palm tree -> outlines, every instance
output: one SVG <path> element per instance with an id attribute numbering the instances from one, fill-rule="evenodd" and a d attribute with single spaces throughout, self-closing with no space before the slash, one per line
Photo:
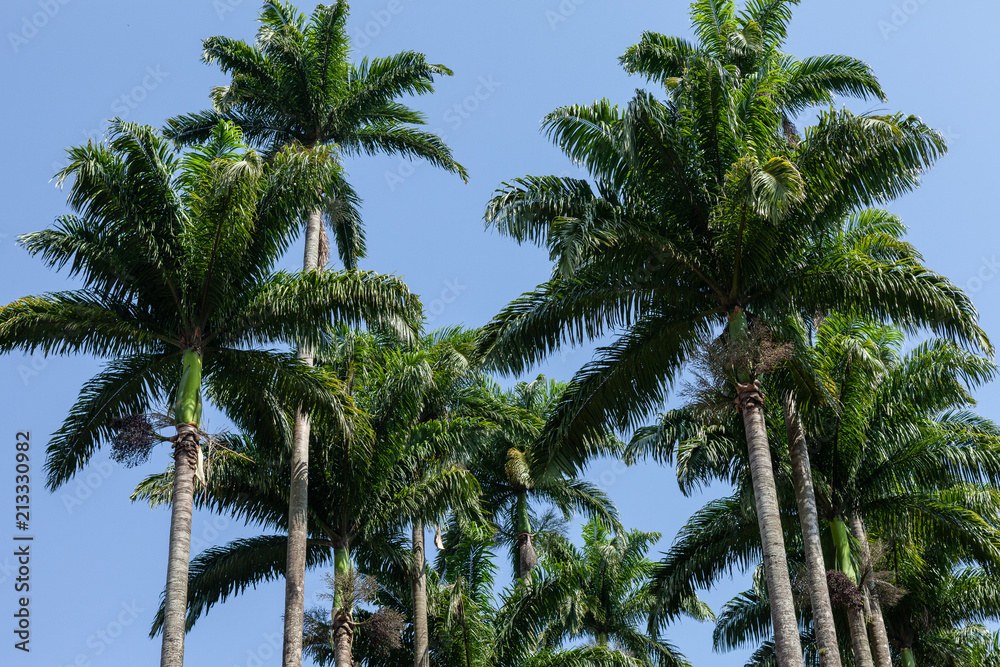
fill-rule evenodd
<path id="1" fill-rule="evenodd" d="M 328 5 L 318 5 L 308 18 L 288 2 L 269 2 L 262 7 L 255 44 L 218 35 L 203 40 L 203 61 L 217 65 L 232 78 L 230 84 L 212 90 L 213 109 L 169 119 L 165 134 L 179 143 L 202 141 L 221 117 L 240 126 L 247 140 L 270 156 L 284 146 L 297 145 L 309 150 L 332 145 L 338 150 L 328 158 L 337 162 L 343 156 L 394 154 L 423 159 L 467 179 L 466 170 L 453 159 L 451 151 L 439 136 L 415 128 L 426 123 L 424 115 L 395 100 L 403 96 L 433 93 L 434 77 L 452 74 L 446 66 L 427 63 L 425 55 L 409 51 L 354 64 L 350 62 L 350 40 L 346 27 L 350 7 L 346 1 L 338 0 Z M 310 214 L 306 231 L 306 270 L 326 264 L 318 261 L 324 215 L 335 236 L 339 256 L 347 268 L 353 268 L 366 252 L 356 193 L 339 173 L 323 186 L 326 195 Z"/>
<path id="2" fill-rule="evenodd" d="M 406 551 L 402 528 L 414 522 L 440 520 L 450 508 L 468 508 L 469 517 L 476 517 L 479 488 L 471 474 L 451 461 L 456 435 L 483 424 L 465 416 L 413 424 L 414 409 L 419 414 L 422 396 L 409 393 L 414 376 L 432 373 L 424 353 L 401 364 L 388 340 L 372 334 L 351 333 L 340 330 L 321 357 L 321 367 L 338 379 L 358 407 L 345 429 L 344 420 L 318 407 L 311 435 L 311 479 L 309 515 L 309 567 L 333 563 L 336 586 L 331 613 L 336 665 L 351 665 L 355 599 L 350 595 L 355 568 L 378 579 L 398 571 L 412 572 L 412 558 Z M 227 446 L 235 453 L 217 464 L 205 489 L 195 495 L 195 503 L 279 531 L 288 525 L 289 471 L 287 449 L 261 446 L 276 436 L 268 422 L 247 427 L 246 436 L 232 439 Z M 187 628 L 213 606 L 257 583 L 285 575 L 288 537 L 278 533 L 234 542 L 207 550 L 192 561 Z M 170 500 L 171 472 L 145 479 L 132 496 L 155 505 Z M 152 632 L 160 628 L 159 617 Z"/>
<path id="3" fill-rule="evenodd" d="M 263 6 L 255 45 L 217 35 L 204 40 L 203 60 L 216 64 L 232 78 L 230 84 L 212 90 L 213 110 L 178 117 L 168 121 L 167 135 L 179 142 L 201 141 L 220 117 L 238 124 L 251 144 L 264 147 L 268 156 L 284 146 L 297 145 L 309 150 L 334 145 L 340 155 L 398 154 L 425 159 L 466 179 L 466 172 L 440 137 L 414 128 L 425 123 L 424 115 L 396 101 L 400 96 L 432 93 L 434 76 L 451 74 L 446 67 L 427 63 L 423 55 L 409 51 L 352 65 L 348 60 L 350 40 L 346 30 L 348 2 L 339 0 L 329 5 L 318 5 L 308 19 L 289 2 L 269 2 Z M 307 528 L 309 425 L 307 413 L 296 416 L 292 464 L 294 470 L 287 574 L 283 666 L 300 666 Z M 327 260 L 323 216 L 334 232 L 340 257 L 347 268 L 353 268 L 366 251 L 358 206 L 359 198 L 347 181 L 338 176 L 319 186 L 326 194 L 309 212 L 305 235 L 304 270 L 322 269 Z M 312 363 L 313 349 L 302 343 L 298 352 L 304 363 Z"/>
<path id="4" fill-rule="evenodd" d="M 495 428 L 494 422 L 505 423 L 504 408 L 485 384 L 472 355 L 477 332 L 454 327 L 423 336 L 415 348 L 389 349 L 378 363 L 383 370 L 378 380 L 369 381 L 375 396 L 371 399 L 373 421 L 381 429 L 394 431 L 393 446 L 407 450 L 420 450 L 423 440 L 436 440 L 440 443 L 436 448 L 445 459 L 458 462 L 466 458 L 462 453 L 477 449 L 477 444 Z M 417 517 L 412 523 L 412 543 L 414 559 L 411 576 L 413 607 L 414 651 L 414 667 L 429 667 L 425 532 L 424 521 Z M 411 481 L 421 481 L 428 474 L 427 461 L 415 459 L 413 468 L 408 471 Z M 478 507 L 478 505 L 455 508 L 464 515 Z M 429 462 L 439 466 L 441 461 Z"/>
<path id="5" fill-rule="evenodd" d="M 829 532 L 833 568 L 845 576 L 841 598 L 860 582 L 869 599 L 862 604 L 845 605 L 857 664 L 873 660 L 867 634 L 871 631 L 877 664 L 882 664 L 880 644 L 889 652 L 882 620 L 866 526 L 873 528 L 883 544 L 908 543 L 917 537 L 963 546 L 986 564 L 996 559 L 996 532 L 982 521 L 996 513 L 987 489 L 969 483 L 994 482 L 1000 469 L 998 427 L 964 410 L 971 402 L 969 387 L 989 379 L 995 371 L 991 363 L 941 340 L 926 341 L 901 360 L 896 355 L 902 338 L 897 330 L 850 318 L 831 316 L 818 328 L 808 363 L 827 379 L 833 403 L 812 401 L 805 420 L 814 446 L 819 506 Z M 655 576 L 660 592 L 667 602 L 695 585 L 709 585 L 728 569 L 755 561 L 757 549 L 745 502 L 740 496 L 712 502 L 688 522 Z M 711 478 L 722 478 L 739 486 L 746 497 L 746 463 L 732 418 L 708 420 L 689 409 L 666 414 L 657 427 L 639 431 L 631 444 L 662 458 L 676 455 L 682 487 L 686 491 Z M 760 618 L 753 636 L 727 626 L 725 647 L 759 637 Z M 745 595 L 766 607 L 768 597 L 758 590 Z M 860 554 L 851 548 L 848 523 L 861 548 Z M 788 471 L 782 472 L 785 496 L 789 495 Z M 729 610 L 719 617 L 730 624 Z M 780 425 L 781 414 L 768 417 Z M 779 449 L 776 457 L 786 469 Z M 786 515 L 786 534 L 792 517 Z M 866 630 L 865 616 L 873 620 Z"/>
<path id="6" fill-rule="evenodd" d="M 84 279 L 83 289 L 22 298 L 0 310 L 0 349 L 91 354 L 112 359 L 84 388 L 66 420 L 48 444 L 46 467 L 50 489 L 63 484 L 85 465 L 98 447 L 119 429 L 122 443 L 140 453 L 158 439 L 151 425 L 140 417 L 173 396 L 175 470 L 161 665 L 182 665 L 191 514 L 195 467 L 201 456 L 198 438 L 202 392 L 237 423 L 270 412 L 270 403 L 283 399 L 296 406 L 342 405 L 344 392 L 326 374 L 310 371 L 288 354 L 257 349 L 262 344 L 320 340 L 330 319 L 380 323 L 410 337 L 416 302 L 398 279 L 355 273 L 312 275 L 272 273 L 293 235 L 298 214 L 316 204 L 316 184 L 328 180 L 335 165 L 320 154 L 291 150 L 278 153 L 270 166 L 242 144 L 239 129 L 220 122 L 204 145 L 179 158 L 152 128 L 114 121 L 107 146 L 90 144 L 70 150 L 70 164 L 59 175 L 60 182 L 74 176 L 69 205 L 79 214 L 62 217 L 55 228 L 21 237 L 22 245 L 54 267 L 65 267 Z"/>
<path id="7" fill-rule="evenodd" d="M 614 528 L 620 527 L 617 510 L 604 492 L 594 485 L 560 469 L 553 464 L 553 452 L 541 446 L 538 439 L 546 420 L 565 389 L 565 385 L 540 376 L 531 382 L 520 382 L 514 388 L 499 395 L 497 400 L 513 408 L 517 415 L 504 426 L 497 429 L 481 450 L 474 452 L 467 463 L 483 489 L 483 504 L 489 510 L 496 529 L 498 543 L 510 547 L 514 573 L 519 580 L 527 581 L 538 560 L 534 544 L 541 514 L 532 511 L 532 502 L 552 504 L 568 520 L 574 512 L 581 512 Z M 611 454 L 619 449 L 620 443 L 613 434 L 604 432 L 592 451 Z"/>
<path id="8" fill-rule="evenodd" d="M 953 544 L 927 540 L 908 545 L 894 565 L 894 583 L 881 582 L 886 594 L 894 599 L 885 612 L 885 619 L 892 642 L 892 656 L 889 663 L 909 667 L 926 664 L 954 667 L 991 667 L 997 663 L 996 636 L 988 632 L 982 624 L 1000 619 L 1000 582 L 994 572 L 968 560 L 968 554 Z M 720 652 L 739 646 L 761 644 L 747 663 L 747 667 L 763 667 L 774 664 L 773 644 L 766 640 L 769 616 L 767 594 L 758 575 L 752 589 L 741 594 L 726 604 L 720 615 L 715 634 L 715 649 Z M 816 645 L 810 641 L 806 646 L 810 664 L 818 664 Z"/>
<path id="9" fill-rule="evenodd" d="M 997 482 L 1000 462 L 996 453 L 996 427 L 962 410 L 974 404 L 969 389 L 994 377 L 996 369 L 988 360 L 962 351 L 943 340 L 923 342 L 903 358 L 899 357 L 900 334 L 892 329 L 842 317 L 830 317 L 818 329 L 812 356 L 820 373 L 832 381 L 836 403 L 811 418 L 813 435 L 821 459 L 815 464 L 824 477 L 817 497 L 821 511 L 827 519 L 838 555 L 838 569 L 858 585 L 865 580 L 873 624 L 875 662 L 881 667 L 890 665 L 889 647 L 873 585 L 870 556 L 864 559 L 866 573 L 854 571 L 847 532 L 852 530 L 864 553 L 869 551 L 866 527 L 878 526 L 884 530 L 899 523 L 880 516 L 887 494 L 903 507 L 918 507 L 929 495 L 966 482 Z M 856 653 L 863 653 L 867 642 L 864 620 L 857 612 L 850 616 L 852 635 L 858 637 Z M 950 468 L 942 468 L 941 459 L 952 461 Z"/>
<path id="10" fill-rule="evenodd" d="M 457 664 L 466 667 L 505 667 L 550 665 L 554 667 L 648 665 L 638 656 L 599 645 L 564 648 L 543 640 L 544 628 L 551 619 L 551 610 L 535 595 L 536 587 L 533 583 L 516 582 L 500 595 L 499 605 L 494 600 L 495 566 L 487 543 L 488 533 L 473 533 L 439 554 L 438 569 L 441 579 L 441 593 L 438 597 L 438 611 L 445 642 L 459 659 L 447 658 L 443 664 Z M 601 521 L 591 520 L 595 530 L 604 530 Z"/>
<path id="11" fill-rule="evenodd" d="M 584 547 L 581 551 L 567 543 L 559 560 L 550 562 L 544 567 L 542 576 L 527 589 L 525 603 L 541 608 L 541 646 L 554 649 L 568 640 L 588 638 L 601 647 L 612 645 L 647 664 L 667 666 L 686 665 L 687 661 L 677 649 L 656 637 L 667 619 L 663 616 L 649 624 L 656 632 L 652 637 L 637 629 L 648 622 L 657 602 L 650 590 L 650 578 L 654 565 L 647 557 L 648 548 L 660 539 L 660 534 L 633 530 L 612 535 L 600 521 L 592 520 L 583 526 Z M 692 595 L 685 601 L 682 612 L 699 620 L 713 619 L 712 612 Z M 518 623 L 516 613 L 508 622 Z"/>
<path id="12" fill-rule="evenodd" d="M 981 640 L 988 634 L 982 624 L 1000 619 L 1000 581 L 995 572 L 964 561 L 962 554 L 951 545 L 928 544 L 911 546 L 907 557 L 901 559 L 896 569 L 898 586 L 904 591 L 900 600 L 886 611 L 886 623 L 900 666 L 907 667 L 926 665 L 958 666 L 976 665 L 975 654 Z"/>
<path id="13" fill-rule="evenodd" d="M 740 348 L 759 322 L 773 327 L 798 312 L 823 312 L 849 306 L 879 317 L 930 324 L 940 331 L 986 345 L 969 300 L 944 279 L 892 258 L 869 265 L 841 243 L 842 217 L 849 211 L 897 196 L 915 186 L 917 175 L 944 151 L 944 140 L 914 117 L 858 115 L 845 111 L 826 111 L 801 139 L 786 122 L 788 111 L 820 100 L 833 92 L 874 93 L 867 67 L 834 67 L 824 74 L 821 60 L 799 70 L 800 84 L 777 49 L 783 37 L 788 2 L 751 3 L 747 14 L 736 18 L 729 2 L 704 1 L 693 4 L 699 53 L 715 48 L 760 51 L 752 70 L 694 55 L 678 68 L 685 76 L 664 78 L 672 93 L 664 104 L 641 92 L 622 111 L 608 101 L 559 109 L 542 122 L 546 131 L 571 159 L 585 166 L 597 181 L 596 189 L 584 180 L 529 176 L 504 185 L 487 209 L 487 223 L 516 239 L 547 245 L 556 266 L 552 280 L 510 304 L 485 330 L 483 346 L 503 371 L 520 372 L 560 345 L 578 343 L 614 330 L 623 332 L 574 378 L 545 439 L 587 441 L 589 431 L 609 421 L 622 430 L 635 426 L 663 397 L 685 360 L 712 331 L 727 327 L 733 347 Z M 782 665 L 799 663 L 799 650 L 762 413 L 757 371 L 736 365 L 741 407 L 749 440 Z M 752 23 L 766 27 L 766 39 L 745 40 Z M 741 23 L 747 29 L 736 35 L 730 28 Z"/>
<path id="14" fill-rule="evenodd" d="M 622 652 L 599 646 L 583 646 L 571 648 L 550 648 L 539 646 L 537 632 L 542 614 L 524 605 L 526 587 L 518 584 L 497 596 L 495 589 L 497 568 L 490 529 L 469 526 L 461 540 L 451 542 L 446 549 L 439 551 L 435 566 L 428 574 L 429 610 L 432 663 L 465 667 L 638 667 L 644 663 Z M 358 637 L 358 661 L 368 667 L 404 667 L 412 662 L 412 633 L 405 629 L 401 641 L 386 651 L 385 641 L 380 643 L 377 630 L 366 633 L 363 628 Z M 325 612 L 319 611 L 308 615 L 310 630 L 305 651 L 320 665 L 333 665 L 333 648 L 329 642 L 331 625 Z M 388 578 L 388 585 L 380 588 L 373 603 L 392 610 L 397 617 L 412 617 L 413 601 L 404 576 Z M 369 622 L 372 614 L 363 610 L 359 616 Z M 519 622 L 510 622 L 516 613 Z"/>

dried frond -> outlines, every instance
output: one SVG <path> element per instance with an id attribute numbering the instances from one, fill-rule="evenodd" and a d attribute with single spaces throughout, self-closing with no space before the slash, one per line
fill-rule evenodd
<path id="1" fill-rule="evenodd" d="M 896 572 L 885 570 L 873 572 L 872 587 L 879 603 L 884 608 L 892 607 L 899 603 L 907 594 L 907 590 L 896 585 Z"/>
<path id="2" fill-rule="evenodd" d="M 747 368 L 753 378 L 758 378 L 775 369 L 792 356 L 795 347 L 791 344 L 775 341 L 768 327 L 757 320 L 749 329 L 746 337 L 742 342 L 731 341 L 727 331 L 717 337 L 706 337 L 701 343 L 699 352 L 692 357 L 689 368 L 694 380 L 682 384 L 681 395 L 688 399 L 692 407 L 712 413 L 732 409 L 736 398 L 735 368 Z"/>
<path id="3" fill-rule="evenodd" d="M 736 394 L 731 360 L 726 337 L 707 337 L 702 342 L 697 353 L 692 357 L 689 368 L 693 379 L 683 383 L 680 394 L 688 400 L 692 407 L 711 413 L 732 409 Z"/>
<path id="4" fill-rule="evenodd" d="M 380 588 L 378 582 L 373 577 L 353 571 L 334 576 L 328 573 L 323 577 L 330 592 L 326 593 L 320 593 L 319 597 L 333 601 L 335 596 L 340 600 L 343 608 L 352 609 L 362 603 L 371 603 L 375 598 Z"/>
<path id="5" fill-rule="evenodd" d="M 393 609 L 383 607 L 378 609 L 366 620 L 358 625 L 364 626 L 365 631 L 369 633 L 369 641 L 382 655 L 387 654 L 391 651 L 402 647 L 402 635 L 405 625 L 405 620 L 401 613 Z"/>
<path id="6" fill-rule="evenodd" d="M 747 338 L 741 343 L 734 341 L 729 341 L 729 346 L 731 367 L 748 368 L 751 376 L 756 379 L 777 368 L 784 362 L 791 358 L 794 352 L 794 345 L 781 342 L 775 340 L 770 329 L 762 323 L 758 321 L 749 327 Z"/>
<path id="7" fill-rule="evenodd" d="M 332 644 L 331 639 L 331 626 L 329 620 L 329 611 L 319 608 L 314 608 L 304 612 L 304 631 L 303 648 L 329 646 Z"/>

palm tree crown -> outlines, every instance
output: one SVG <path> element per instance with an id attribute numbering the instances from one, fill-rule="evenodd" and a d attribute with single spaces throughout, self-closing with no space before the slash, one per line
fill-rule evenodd
<path id="1" fill-rule="evenodd" d="M 232 77 L 230 84 L 212 90 L 213 109 L 168 120 L 166 135 L 182 144 L 203 140 L 221 117 L 239 125 L 251 145 L 263 147 L 265 155 L 273 155 L 283 146 L 298 145 L 311 149 L 326 144 L 336 148 L 330 158 L 339 161 L 341 156 L 391 154 L 423 159 L 467 179 L 466 170 L 454 160 L 449 148 L 438 135 L 417 129 L 426 122 L 424 115 L 395 100 L 401 96 L 431 94 L 435 77 L 452 73 L 447 67 L 428 63 L 423 54 L 407 51 L 383 58 L 364 59 L 358 64 L 349 63 L 350 41 L 346 28 L 350 7 L 342 0 L 318 6 L 308 18 L 287 1 L 264 4 L 255 44 L 217 35 L 204 40 L 203 59 Z M 329 195 L 321 203 L 336 240 L 339 255 L 346 267 L 353 268 L 366 252 L 357 194 L 338 172 L 325 187 Z"/>

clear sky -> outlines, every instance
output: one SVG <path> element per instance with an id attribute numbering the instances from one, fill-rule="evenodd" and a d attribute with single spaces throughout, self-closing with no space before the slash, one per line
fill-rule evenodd
<path id="1" fill-rule="evenodd" d="M 460 2 L 453 0 L 357 0 L 349 24 L 356 59 L 413 49 L 453 69 L 456 75 L 439 81 L 437 94 L 414 101 L 472 174 L 468 184 L 426 165 L 412 165 L 393 157 L 347 161 L 352 182 L 363 197 L 369 252 L 361 267 L 403 276 L 434 318 L 432 325 L 484 325 L 504 304 L 548 277 L 546 254 L 483 231 L 482 209 L 501 181 L 528 174 L 581 174 L 539 132 L 539 120 L 555 107 L 603 98 L 623 104 L 643 82 L 623 74 L 616 58 L 646 30 L 689 35 L 687 1 L 527 0 Z M 164 583 L 169 512 L 128 503 L 134 483 L 169 464 L 169 448 L 160 448 L 142 469 L 122 469 L 100 453 L 78 478 L 52 494 L 42 488 L 44 448 L 86 380 L 100 368 L 95 359 L 8 355 L 0 361 L 0 639 L 0 664 L 36 667 L 155 664 L 160 644 L 146 635 Z M 15 245 L 15 235 L 45 228 L 68 209 L 50 177 L 61 167 L 66 148 L 99 137 L 114 115 L 158 126 L 169 116 L 204 109 L 210 87 L 226 82 L 216 69 L 200 63 L 201 39 L 215 34 L 252 40 L 259 4 L 253 0 L 4 0 L 0 23 L 0 120 L 8 156 L 0 167 L 0 301 L 74 286 L 65 276 L 46 269 Z M 870 62 L 889 95 L 889 103 L 851 108 L 915 113 L 949 137 L 950 153 L 929 173 L 922 189 L 891 205 L 911 227 L 910 240 L 922 250 L 929 265 L 972 293 L 987 331 L 1000 338 L 1000 244 L 991 202 L 996 193 L 998 28 L 1000 5 L 986 0 L 805 0 L 796 12 L 786 50 L 800 57 L 842 52 Z M 279 665 L 283 583 L 264 585 L 212 610 L 187 637 L 188 665 L 248 666 Z M 658 549 L 666 549 L 681 523 L 710 496 L 684 500 L 669 469 L 608 463 L 594 464 L 587 474 L 610 492 L 628 526 L 664 533 Z M 14 650 L 15 577 L 14 476 L 16 431 L 31 432 L 31 653 Z M 711 626 L 685 622 L 668 635 L 698 666 L 742 664 L 742 655 L 711 653 Z M 222 517 L 198 513 L 193 526 L 193 552 L 255 532 Z M 569 350 L 539 370 L 566 380 L 589 358 L 589 350 Z M 980 392 L 982 414 L 1000 420 L 1000 393 L 994 385 Z M 714 609 L 748 584 L 744 576 L 705 597 Z M 307 601 L 320 589 L 321 571 L 308 577 Z M 289 268 L 300 263 L 298 247 L 288 258 Z M 218 417 L 207 428 L 222 430 Z"/>

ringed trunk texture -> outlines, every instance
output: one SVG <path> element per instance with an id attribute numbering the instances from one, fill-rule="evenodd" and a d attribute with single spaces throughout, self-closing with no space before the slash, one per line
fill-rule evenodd
<path id="1" fill-rule="evenodd" d="M 854 662 L 857 667 L 874 667 L 874 665 L 863 606 L 850 604 L 846 606 L 845 610 L 847 617 Z M 838 517 L 830 520 L 830 525 L 836 557 L 836 568 L 844 574 L 856 585 L 858 580 L 857 573 L 852 561 L 847 527 L 842 518 Z M 860 587 L 857 592 L 860 598 L 862 594 Z"/>
<path id="2" fill-rule="evenodd" d="M 161 651 L 161 667 L 179 667 L 183 666 L 189 561 L 195 472 L 199 444 L 198 427 L 192 424 L 181 423 L 176 426 L 177 434 L 174 449 L 175 466 L 164 610 L 163 637 Z"/>
<path id="3" fill-rule="evenodd" d="M 803 667 L 803 657 L 797 623 L 783 537 L 771 458 L 763 411 L 763 395 L 757 381 L 737 384 L 737 405 L 742 414 L 745 427 L 752 481 L 757 508 L 759 526 L 774 632 L 775 651 L 779 667 Z"/>
<path id="4" fill-rule="evenodd" d="M 282 662 L 283 667 L 301 667 L 304 617 L 304 584 L 308 533 L 307 520 L 308 490 L 308 470 L 310 426 L 309 415 L 298 412 L 296 416 L 293 429 L 288 535 L 287 545 L 284 627 Z M 318 269 L 319 241 L 322 222 L 322 212 L 318 209 L 311 212 L 307 223 L 303 266 L 306 271 Z M 310 366 L 313 362 L 313 351 L 306 346 L 300 346 L 298 353 L 299 359 Z"/>
<path id="5" fill-rule="evenodd" d="M 426 561 L 424 543 L 424 527 L 422 522 L 416 521 L 413 526 L 414 577 L 413 582 L 414 616 L 414 667 L 430 667 L 428 648 L 429 642 L 427 608 L 426 569 Z"/>
<path id="6" fill-rule="evenodd" d="M 353 637 L 353 632 L 349 615 L 345 613 L 340 613 L 334 618 L 333 634 L 335 667 L 353 667 L 352 645 Z"/>
<path id="7" fill-rule="evenodd" d="M 818 516 L 807 444 L 801 419 L 793 396 L 786 396 L 783 406 L 795 493 L 804 545 L 810 598 L 821 667 L 840 667 L 842 663 L 838 644 L 823 555 Z"/>
<path id="8" fill-rule="evenodd" d="M 869 605 L 870 615 L 870 633 L 872 650 L 876 667 L 892 667 L 890 647 L 883 615 L 877 593 L 874 586 L 874 578 L 873 565 L 867 533 L 862 518 L 855 512 L 850 518 L 851 531 L 859 542 L 865 570 L 864 575 L 865 584 L 863 588 Z"/>

